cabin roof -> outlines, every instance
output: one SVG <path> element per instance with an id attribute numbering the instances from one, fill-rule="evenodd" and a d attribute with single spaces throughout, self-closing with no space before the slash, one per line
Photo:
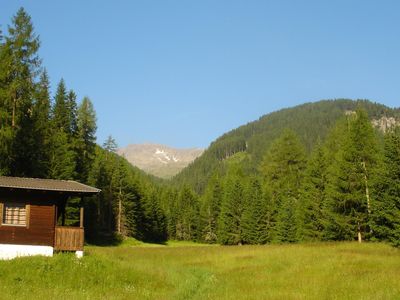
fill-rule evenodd
<path id="1" fill-rule="evenodd" d="M 0 188 L 15 189 L 28 190 L 49 191 L 62 192 L 74 194 L 95 194 L 100 192 L 101 190 L 78 182 L 70 180 L 62 180 L 46 179 L 30 178 L 14 177 L 4 176 L 0 176 Z"/>

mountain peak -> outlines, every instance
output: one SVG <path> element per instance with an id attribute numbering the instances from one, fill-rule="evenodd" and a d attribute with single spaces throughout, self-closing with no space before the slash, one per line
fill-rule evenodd
<path id="1" fill-rule="evenodd" d="M 203 153 L 204 150 L 199 148 L 189 148 L 185 149 L 175 148 L 165 145 L 149 142 L 141 144 L 131 144 L 125 147 L 118 149 L 117 153 L 122 156 L 123 156 L 133 165 L 141 169 L 150 174 L 163 178 L 169 178 L 177 174 L 182 169 Z"/>

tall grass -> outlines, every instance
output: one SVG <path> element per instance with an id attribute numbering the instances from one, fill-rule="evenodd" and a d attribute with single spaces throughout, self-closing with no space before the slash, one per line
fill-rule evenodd
<path id="1" fill-rule="evenodd" d="M 182 248 L 176 242 L 169 246 L 149 247 L 126 243 L 119 247 L 86 247 L 86 256 L 80 260 L 69 254 L 59 254 L 51 258 L 38 257 L 22 258 L 9 261 L 0 261 L 0 299 L 191 299 L 400 299 L 400 251 L 385 244 L 328 243 L 322 244 L 216 247 L 185 244 Z"/>

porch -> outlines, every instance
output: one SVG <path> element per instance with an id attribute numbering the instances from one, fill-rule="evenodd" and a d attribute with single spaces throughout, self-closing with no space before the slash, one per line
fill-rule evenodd
<path id="1" fill-rule="evenodd" d="M 82 206 L 80 209 L 80 217 L 79 226 L 60 226 L 56 225 L 55 228 L 54 246 L 54 250 L 59 251 L 83 251 L 84 245 L 84 235 L 83 218 L 84 212 Z"/>

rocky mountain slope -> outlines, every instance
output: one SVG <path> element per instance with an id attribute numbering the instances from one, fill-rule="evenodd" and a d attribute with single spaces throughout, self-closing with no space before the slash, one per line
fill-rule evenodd
<path id="1" fill-rule="evenodd" d="M 118 149 L 117 153 L 125 158 L 133 165 L 152 175 L 162 178 L 170 178 L 178 173 L 196 158 L 203 153 L 203 149 L 196 148 L 184 149 L 177 149 L 165 145 L 149 143 L 143 144 L 132 144 L 122 148 Z"/>

